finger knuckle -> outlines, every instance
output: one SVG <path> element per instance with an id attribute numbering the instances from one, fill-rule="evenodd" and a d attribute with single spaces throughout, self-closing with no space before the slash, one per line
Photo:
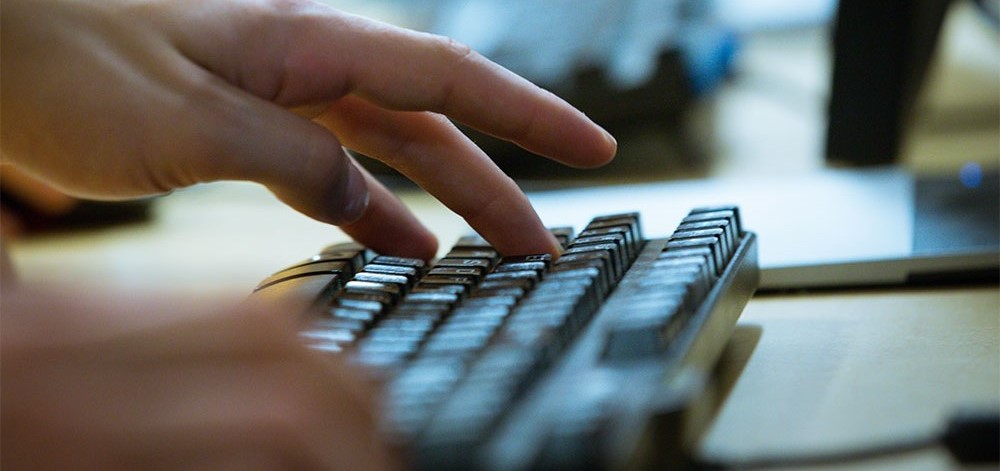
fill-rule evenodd
<path id="1" fill-rule="evenodd" d="M 269 0 L 267 3 L 267 8 L 274 14 L 280 17 L 296 16 L 310 7 L 314 3 L 306 0 Z"/>
<path id="2" fill-rule="evenodd" d="M 434 35 L 434 41 L 435 47 L 443 54 L 451 60 L 456 62 L 460 62 L 466 60 L 475 54 L 475 51 L 467 44 L 451 37 L 446 36 Z"/>

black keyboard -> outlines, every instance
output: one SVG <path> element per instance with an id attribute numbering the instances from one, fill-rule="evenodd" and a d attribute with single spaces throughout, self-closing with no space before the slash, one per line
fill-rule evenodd
<path id="1" fill-rule="evenodd" d="M 250 299 L 291 302 L 309 316 L 309 328 L 302 333 L 312 347 L 344 357 L 383 384 L 385 435 L 412 452 L 414 465 L 422 469 L 594 469 L 667 466 L 677 461 L 689 439 L 686 422 L 743 308 L 757 287 L 759 275 L 755 234 L 743 230 L 736 206 L 692 209 L 669 238 L 645 240 L 637 213 L 596 217 L 579 234 L 568 228 L 551 229 L 565 249 L 557 262 L 548 254 L 502 257 L 478 236 L 462 237 L 446 255 L 430 265 L 420 260 L 375 254 L 356 244 L 339 244 L 265 279 Z"/>

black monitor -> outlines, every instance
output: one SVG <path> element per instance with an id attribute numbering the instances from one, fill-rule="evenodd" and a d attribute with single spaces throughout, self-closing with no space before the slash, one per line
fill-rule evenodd
<path id="1" fill-rule="evenodd" d="M 827 163 L 863 166 L 891 164 L 897 160 L 913 107 L 926 74 L 950 0 L 840 0 L 833 35 L 833 69 L 825 152 Z"/>

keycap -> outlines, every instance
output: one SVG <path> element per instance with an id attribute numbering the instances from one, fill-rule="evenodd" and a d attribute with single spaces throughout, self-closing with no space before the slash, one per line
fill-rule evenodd
<path id="1" fill-rule="evenodd" d="M 311 261 L 318 261 L 335 259 L 340 260 L 349 260 L 351 265 L 350 273 L 353 273 L 361 269 L 371 258 L 371 253 L 362 246 L 356 243 L 350 242 L 345 243 L 333 244 L 322 249 L 318 255 L 312 257 Z"/>

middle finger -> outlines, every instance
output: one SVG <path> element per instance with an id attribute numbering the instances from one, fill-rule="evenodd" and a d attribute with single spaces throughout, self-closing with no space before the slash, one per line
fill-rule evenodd
<path id="1" fill-rule="evenodd" d="M 383 161 L 411 179 L 465 219 L 476 230 L 503 254 L 559 253 L 559 244 L 544 226 L 527 199 L 514 182 L 491 161 L 488 156 L 443 116 L 424 112 L 400 112 L 387 110 L 350 95 L 336 102 L 316 121 L 332 130 L 342 141 L 345 146 Z"/>

